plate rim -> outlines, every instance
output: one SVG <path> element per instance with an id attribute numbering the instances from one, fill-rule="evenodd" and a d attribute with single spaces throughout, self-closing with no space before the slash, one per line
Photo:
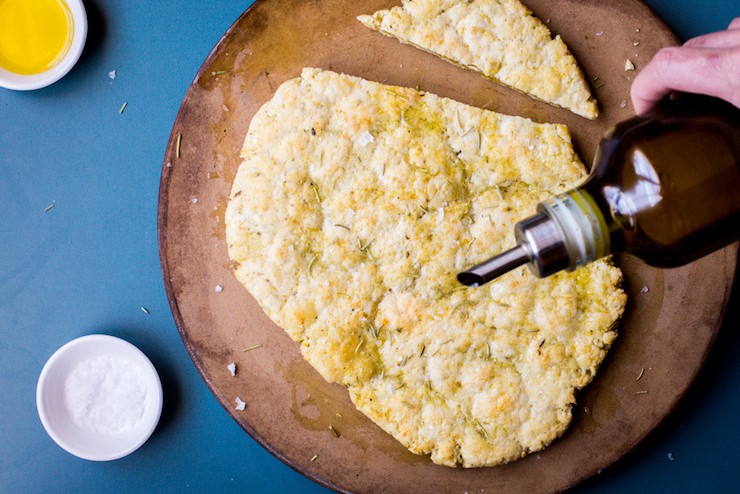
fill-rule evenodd
<path id="1" fill-rule="evenodd" d="M 207 73 L 211 63 L 221 52 L 225 41 L 245 18 L 258 6 L 274 0 L 254 0 L 238 17 L 217 41 L 197 71 L 184 96 L 173 123 L 164 155 L 158 194 L 157 217 L 157 241 L 162 275 L 166 294 L 176 327 L 189 356 L 207 387 L 216 400 L 232 419 L 254 440 L 276 458 L 295 471 L 324 487 L 336 492 L 349 493 L 354 492 L 334 484 L 300 465 L 270 443 L 245 420 L 238 416 L 227 403 L 228 401 L 216 387 L 204 368 L 204 364 L 186 332 L 183 319 L 171 280 L 169 262 L 167 256 L 168 234 L 168 200 L 172 169 L 171 164 L 177 153 L 178 129 L 188 110 L 193 94 L 192 89 L 203 75 Z M 675 394 L 668 407 L 668 411 L 658 419 L 632 442 L 624 446 L 604 468 L 611 468 L 618 463 L 629 453 L 651 436 L 666 419 L 673 414 L 677 406 L 693 387 L 697 376 L 704 367 L 707 358 L 713 348 L 724 321 L 730 298 L 737 281 L 740 264 L 740 241 L 725 247 L 730 257 L 727 266 L 734 274 L 719 306 L 720 310 L 717 316 L 718 325 L 699 360 L 700 363 L 680 393 Z M 674 43 L 680 42 L 673 32 L 651 8 L 640 0 L 628 0 L 632 4 L 640 8 L 655 22 L 662 24 L 673 37 Z M 567 490 L 597 475 L 602 469 L 595 469 L 575 478 L 568 484 L 563 486 L 561 490 Z M 623 1 L 611 0 L 614 4 L 625 5 Z M 607 365 L 610 353 L 601 365 Z"/>

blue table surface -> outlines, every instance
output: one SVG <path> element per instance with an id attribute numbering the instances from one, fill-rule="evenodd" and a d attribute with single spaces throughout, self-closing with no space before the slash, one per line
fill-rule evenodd
<path id="1" fill-rule="evenodd" d="M 0 88 L 0 385 L 0 492 L 330 492 L 277 460 L 244 433 L 216 401 L 196 371 L 174 325 L 163 286 L 158 255 L 156 221 L 158 188 L 164 151 L 175 116 L 191 80 L 213 46 L 251 2 L 247 0 L 165 2 L 161 1 L 85 0 L 91 27 L 85 52 L 74 70 L 58 83 L 37 92 L 16 92 Z M 161 422 L 150 440 L 134 454 L 111 463 L 80 460 L 58 447 L 45 432 L 36 413 L 35 388 L 41 368 L 55 350 L 73 338 L 98 331 L 123 337 L 141 348 L 152 359 L 163 381 L 165 402 Z M 740 492 L 740 429 L 737 422 L 740 405 L 740 341 L 736 287 L 726 321 L 706 365 L 687 396 L 661 426 L 621 461 L 573 489 L 575 493 L 672 492 Z M 687 0 L 651 0 L 647 2 L 681 39 L 724 28 L 740 11 L 737 0 L 694 2 Z"/>

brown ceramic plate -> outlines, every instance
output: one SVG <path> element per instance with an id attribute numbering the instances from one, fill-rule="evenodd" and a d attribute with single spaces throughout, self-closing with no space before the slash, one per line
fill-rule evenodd
<path id="1" fill-rule="evenodd" d="M 338 491 L 375 492 L 550 492 L 564 489 L 606 467 L 632 448 L 670 412 L 696 375 L 717 332 L 734 275 L 737 245 L 686 267 L 667 271 L 649 268 L 628 257 L 619 260 L 625 274 L 629 302 L 618 339 L 594 382 L 579 395 L 574 421 L 567 434 L 540 453 L 501 467 L 464 470 L 436 466 L 426 457 L 413 455 L 354 408 L 344 387 L 326 383 L 301 357 L 297 345 L 261 311 L 256 302 L 232 275 L 224 235 L 223 214 L 234 175 L 240 162 L 238 155 L 252 116 L 284 80 L 298 76 L 303 66 L 321 67 L 391 84 L 415 87 L 487 109 L 525 116 L 541 122 L 561 122 L 569 125 L 582 160 L 590 164 L 598 138 L 614 123 L 633 114 L 629 99 L 631 72 L 624 71 L 627 58 L 640 68 L 659 48 L 677 42 L 671 32 L 647 7 L 635 0 L 604 0 L 600 2 L 524 0 L 569 45 L 592 84 L 602 112 L 595 122 L 536 101 L 361 26 L 354 17 L 398 2 L 383 0 L 260 0 L 242 15 L 217 44 L 190 87 L 176 119 L 164 161 L 159 200 L 159 245 L 166 289 L 177 326 L 194 363 L 217 399 L 239 425 L 274 455 L 311 478 Z M 233 409 L 236 396 L 249 403 L 243 412 Z M 226 367 L 236 362 L 238 373 L 233 378 Z M 244 348 L 260 344 L 259 348 L 244 353 Z M 335 438 L 329 424 L 342 434 Z"/>

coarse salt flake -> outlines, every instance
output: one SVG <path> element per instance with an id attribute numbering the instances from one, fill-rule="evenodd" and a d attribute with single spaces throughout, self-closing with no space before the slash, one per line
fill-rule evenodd
<path id="1" fill-rule="evenodd" d="M 217 293 L 221 293 L 223 291 L 223 287 L 222 286 L 217 284 L 214 289 L 215 292 Z"/>
<path id="2" fill-rule="evenodd" d="M 115 79 L 117 74 L 116 70 L 110 70 L 112 71 L 108 72 L 108 76 L 111 80 Z"/>
<path id="3" fill-rule="evenodd" d="M 368 131 L 366 131 L 360 135 L 357 139 L 357 143 L 360 147 L 364 147 L 368 144 L 374 142 L 375 140 L 374 136 Z"/>
<path id="4" fill-rule="evenodd" d="M 228 364 L 227 368 L 232 376 L 235 376 L 236 372 L 236 365 L 233 361 L 232 363 Z"/>
<path id="5" fill-rule="evenodd" d="M 627 59 L 625 62 L 625 66 L 624 70 L 627 71 L 633 71 L 635 70 L 635 66 L 633 62 L 631 60 Z"/>
<path id="6" fill-rule="evenodd" d="M 194 205 L 195 204 L 198 202 L 198 198 L 194 197 L 192 199 L 191 197 L 191 201 Z"/>
<path id="7" fill-rule="evenodd" d="M 246 403 L 238 397 L 236 397 L 235 402 L 236 403 L 235 410 L 240 411 L 244 410 L 246 405 Z"/>
<path id="8" fill-rule="evenodd" d="M 640 293 L 647 293 L 649 292 L 649 288 L 646 286 L 644 286 L 640 291 Z"/>

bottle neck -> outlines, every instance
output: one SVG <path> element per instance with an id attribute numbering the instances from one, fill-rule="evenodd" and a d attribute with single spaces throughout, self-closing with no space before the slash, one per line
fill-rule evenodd
<path id="1" fill-rule="evenodd" d="M 552 273 L 552 269 L 572 271 L 579 267 L 605 256 L 611 252 L 609 229 L 603 214 L 590 194 L 583 189 L 575 189 L 547 200 L 538 206 L 538 212 L 544 215 L 550 220 L 560 236 L 556 241 L 547 241 L 561 251 L 559 260 L 552 267 L 548 267 L 548 259 L 542 259 L 537 274 L 546 276 Z"/>

